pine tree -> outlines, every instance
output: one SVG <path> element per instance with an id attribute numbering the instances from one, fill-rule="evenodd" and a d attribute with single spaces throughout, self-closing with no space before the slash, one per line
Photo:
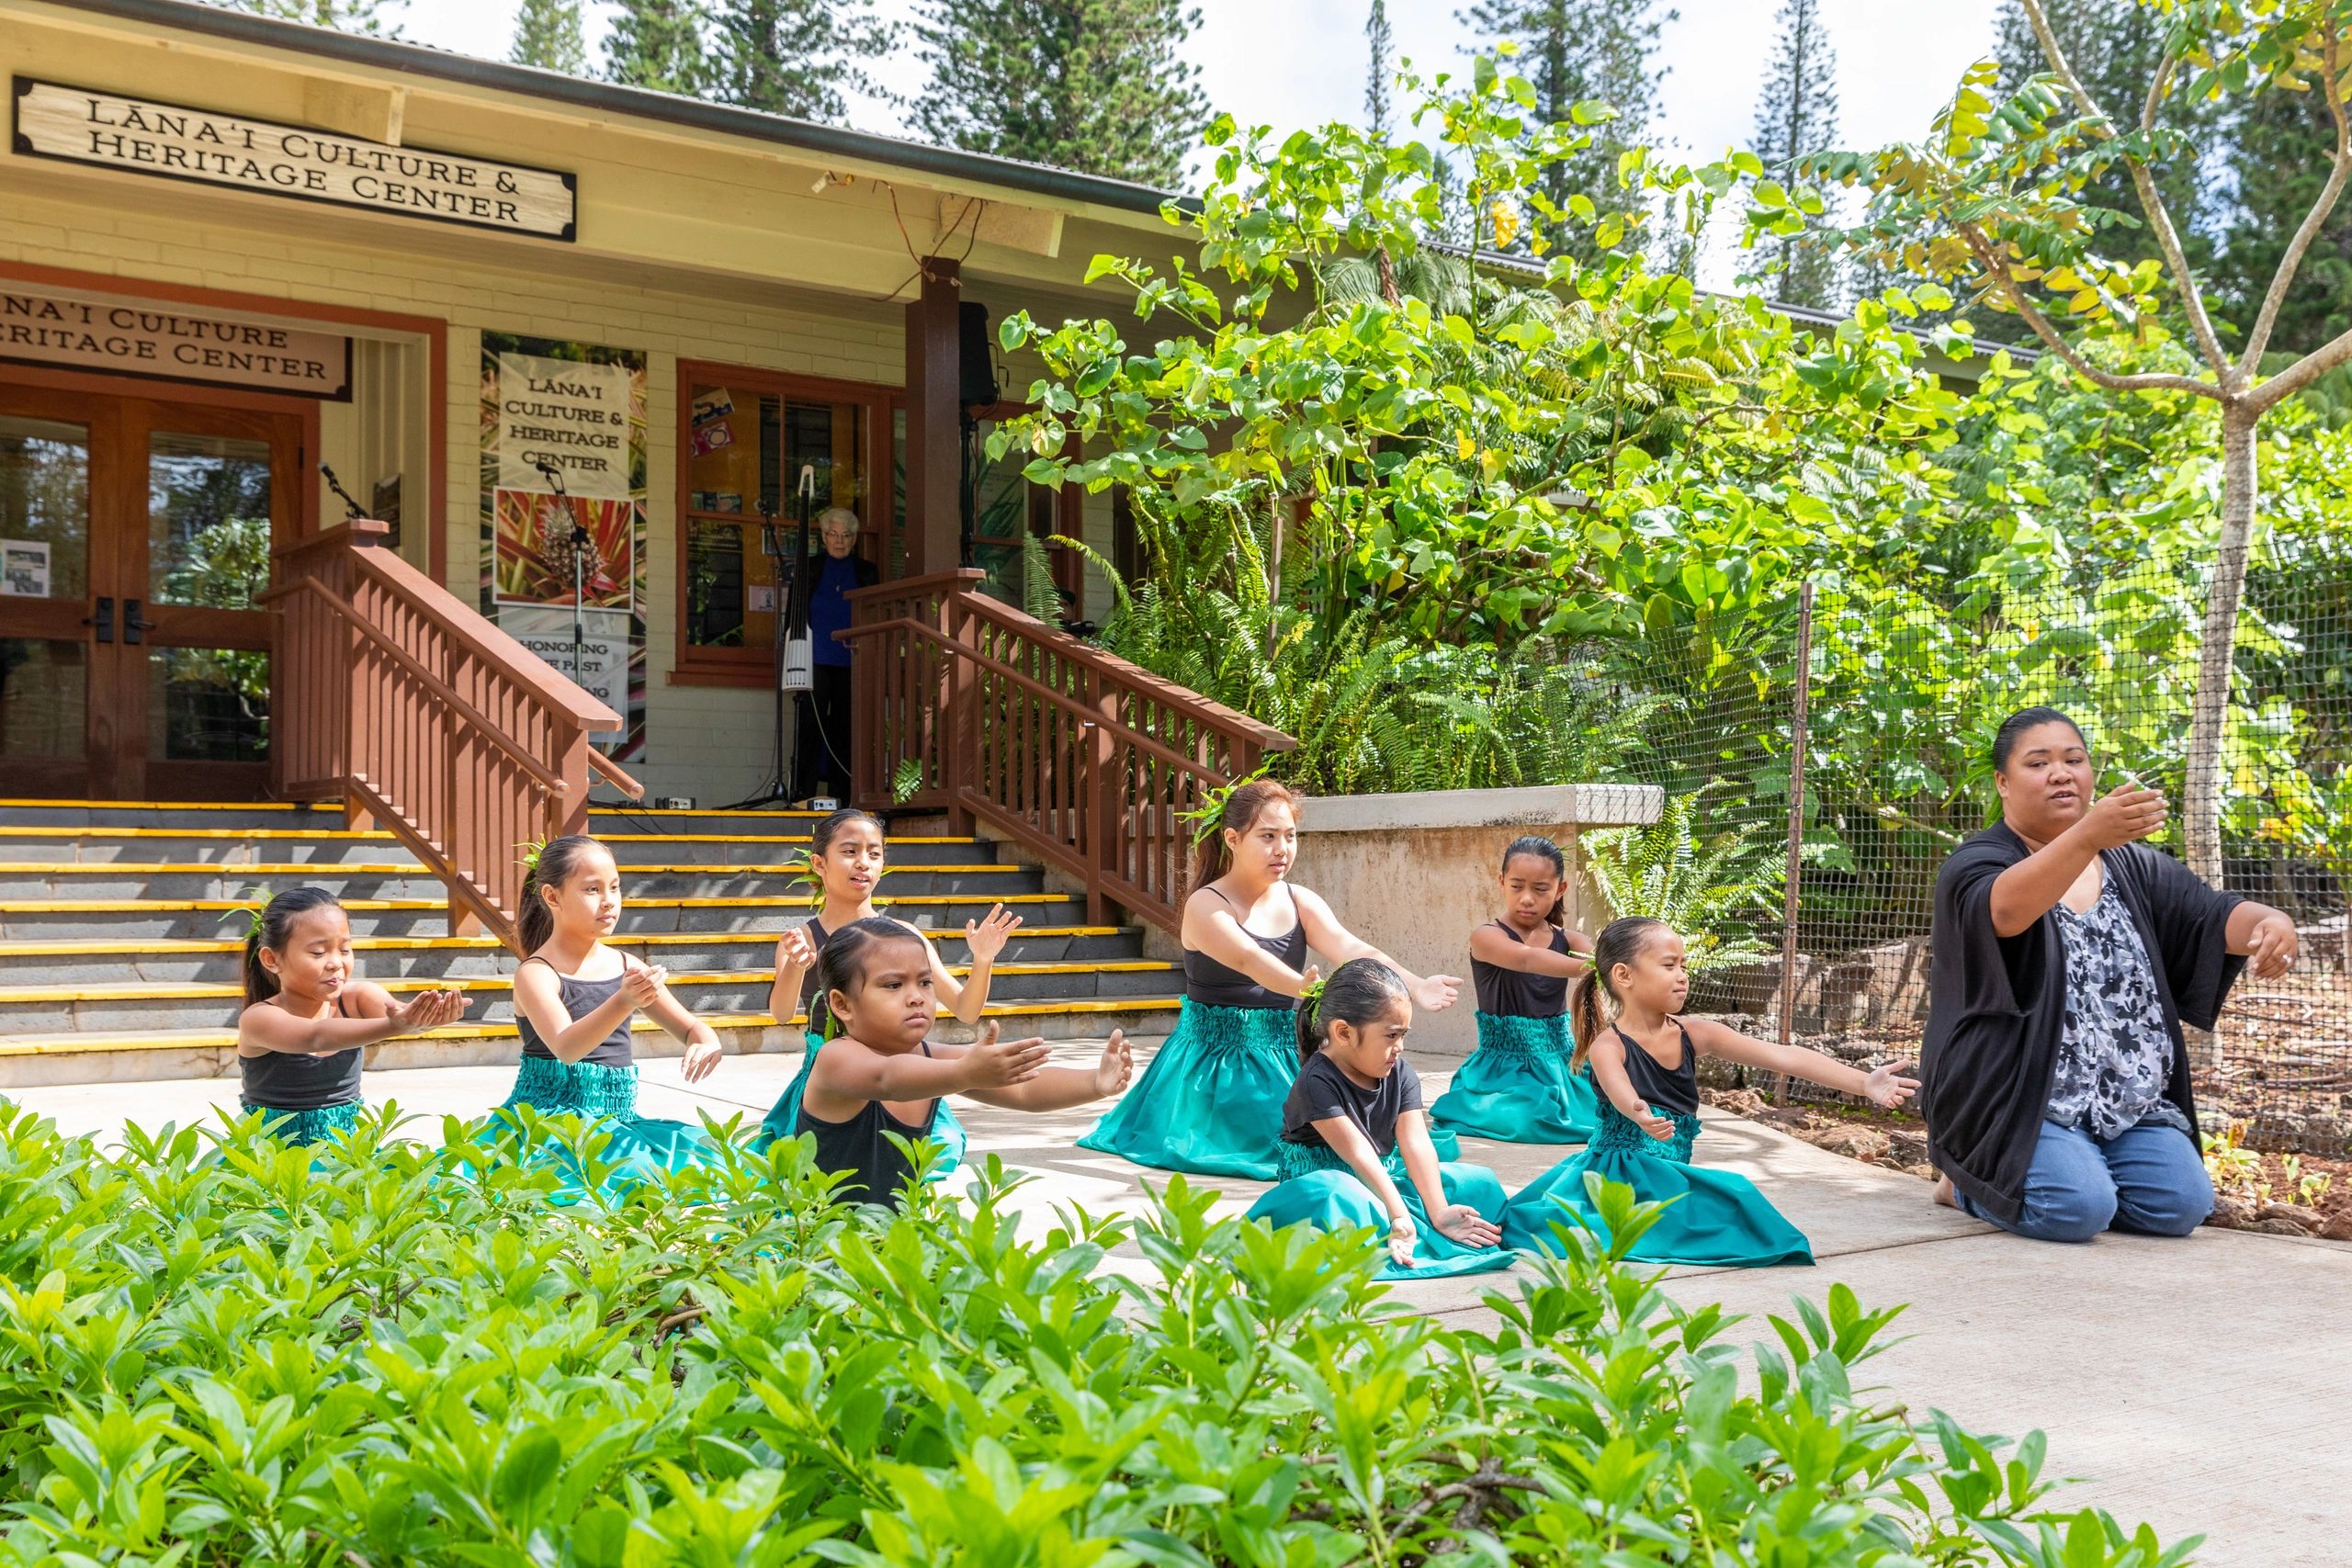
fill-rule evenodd
<path id="1" fill-rule="evenodd" d="M 510 57 L 514 62 L 575 75 L 585 73 L 586 58 L 582 0 L 522 0 Z"/>
<path id="2" fill-rule="evenodd" d="M 714 0 L 709 8 L 711 44 L 701 96 L 721 102 L 801 118 L 838 124 L 846 118 L 848 94 L 874 94 L 878 90 L 864 65 L 889 51 L 896 30 L 876 16 L 872 0 Z"/>
<path id="3" fill-rule="evenodd" d="M 2236 333 L 2246 332 L 2299 225 L 2312 209 L 2328 176 L 2335 137 L 2334 121 L 2318 92 L 2269 95 L 2256 100 L 2240 118 L 2229 160 L 2236 197 L 2214 269 L 2216 288 Z M 2313 350 L 2352 328 L 2352 202 L 2342 202 L 2321 225 L 2277 314 L 2273 347 L 2299 355 Z"/>
<path id="4" fill-rule="evenodd" d="M 1393 35 L 1387 14 L 1385 0 L 1372 0 L 1366 28 L 1370 58 L 1365 98 L 1366 126 L 1374 135 L 1385 134 L 1390 129 L 1391 99 L 1395 72 Z"/>
<path id="5" fill-rule="evenodd" d="M 1666 73 L 1652 62 L 1664 29 L 1679 13 L 1655 9 L 1654 0 L 1480 0 L 1455 14 L 1458 22 L 1474 31 L 1479 49 L 1511 40 L 1521 46 L 1510 65 L 1528 80 L 1537 95 L 1533 116 L 1543 123 L 1567 122 L 1579 101 L 1600 100 L 1615 109 L 1615 118 L 1590 128 L 1591 145 L 1577 155 L 1550 166 L 1544 178 L 1544 193 L 1556 206 L 1565 207 L 1571 194 L 1588 195 L 1602 214 L 1636 212 L 1637 205 L 1619 186 L 1618 165 L 1624 151 L 1645 143 L 1658 106 L 1657 90 Z M 1546 224 L 1545 239 L 1553 246 L 1580 253 L 1589 249 L 1581 226 Z"/>
<path id="6" fill-rule="evenodd" d="M 214 0 L 231 9 L 345 31 L 391 38 L 401 36 L 395 14 L 405 6 L 407 0 Z"/>
<path id="7" fill-rule="evenodd" d="M 604 77 L 617 84 L 684 96 L 699 94 L 706 80 L 707 66 L 703 31 L 705 17 L 699 0 L 618 0 L 605 44 Z"/>
<path id="8" fill-rule="evenodd" d="M 913 130 L 930 141 L 1164 187 L 1181 181 L 1186 152 L 1209 116 L 1194 67 L 1182 58 L 1182 46 L 1200 22 L 1200 11 L 1177 0 L 921 0 L 912 30 L 933 74 L 923 95 L 906 103 Z"/>
<path id="9" fill-rule="evenodd" d="M 1818 0 L 1783 0 L 1778 17 L 1778 39 L 1756 111 L 1753 150 L 1778 179 L 1795 179 L 1799 160 L 1833 148 L 1839 134 L 1836 54 Z M 1770 245 L 1782 270 L 1774 291 L 1781 302 L 1826 310 L 1837 307 L 1840 291 L 1839 263 L 1836 249 L 1815 233 L 1783 237 Z"/>

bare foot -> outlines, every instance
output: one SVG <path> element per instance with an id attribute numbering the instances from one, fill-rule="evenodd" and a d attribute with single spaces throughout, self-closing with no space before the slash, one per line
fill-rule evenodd
<path id="1" fill-rule="evenodd" d="M 1934 1186 L 1932 1197 L 1935 1203 L 1945 1206 L 1957 1208 L 1953 1185 L 1950 1176 L 1939 1174 Z"/>

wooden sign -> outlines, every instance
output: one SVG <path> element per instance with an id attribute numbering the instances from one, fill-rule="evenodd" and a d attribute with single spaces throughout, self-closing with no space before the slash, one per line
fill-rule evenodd
<path id="1" fill-rule="evenodd" d="M 345 336 L 229 319 L 198 305 L 111 300 L 48 289 L 28 289 L 0 283 L 0 360 L 292 393 L 333 400 L 348 400 L 351 394 L 351 342 Z"/>
<path id="2" fill-rule="evenodd" d="M 575 239 L 576 193 L 573 175 L 362 140 L 324 131 L 18 77 L 14 79 L 14 150 L 22 154 L 384 213 L 571 242 Z"/>

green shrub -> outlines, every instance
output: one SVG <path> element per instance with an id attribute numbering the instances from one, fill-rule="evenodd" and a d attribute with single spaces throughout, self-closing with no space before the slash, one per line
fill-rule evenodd
<path id="1" fill-rule="evenodd" d="M 1395 1312 L 1370 1235 L 1319 1236 L 1210 1218 L 1212 1196 L 1175 1179 L 1143 1220 L 1107 1222 L 1069 1211 L 1043 1228 L 1010 1210 L 1013 1182 L 992 1159 L 961 1202 L 925 1193 L 903 1217 L 842 1211 L 792 1144 L 610 1207 L 550 1208 L 546 1177 L 497 1158 L 458 1123 L 442 1151 L 399 1141 L 382 1118 L 318 1160 L 254 1137 L 168 1128 L 110 1154 L 0 1106 L 1 1479 L 9 1505 L 5 1564 L 612 1565 L 819 1563 L 1023 1565 L 1600 1562 L 2156 1564 L 2182 1558 L 2097 1516 L 2041 1523 L 2040 1439 L 2007 1448 L 1936 1418 L 1925 1438 L 1850 1384 L 1892 1313 L 1865 1313 L 1843 1289 L 1772 1328 L 1747 1392 L 1719 1310 L 1679 1308 L 1643 1276 L 1580 1246 L 1496 1295 L 1490 1333 Z M 1645 1224 L 1623 1188 L 1601 1194 L 1621 1238 Z M 1130 1241 L 1149 1267 L 1105 1254 Z"/>

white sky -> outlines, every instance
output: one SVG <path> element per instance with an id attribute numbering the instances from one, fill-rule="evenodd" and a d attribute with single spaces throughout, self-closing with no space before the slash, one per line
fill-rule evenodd
<path id="1" fill-rule="evenodd" d="M 1199 0 L 1205 21 L 1190 44 L 1214 107 L 1284 130 L 1362 114 L 1366 57 L 1363 28 L 1370 0 Z M 1839 55 L 1843 127 L 1848 145 L 1867 146 L 1919 136 L 1967 64 L 1990 50 L 1996 0 L 1825 0 L 1824 12 Z M 1771 45 L 1776 0 L 1679 0 L 1680 18 L 1666 30 L 1660 57 L 1672 64 L 1663 88 L 1665 133 L 1685 152 L 1710 155 L 1747 138 L 1757 86 Z M 407 38 L 467 53 L 503 58 L 510 46 L 516 0 L 410 0 L 401 18 Z M 1454 22 L 1455 0 L 1391 0 L 1390 15 L 1398 51 L 1427 73 L 1459 65 L 1464 33 Z M 909 50 L 886 63 L 885 85 L 903 93 L 921 87 L 923 69 Z M 888 106 L 865 103 L 852 117 L 859 129 L 890 133 L 900 130 Z M 883 13 L 901 17 L 911 11 L 910 0 L 878 0 Z M 592 0 L 592 56 L 604 26 L 600 6 Z"/>

